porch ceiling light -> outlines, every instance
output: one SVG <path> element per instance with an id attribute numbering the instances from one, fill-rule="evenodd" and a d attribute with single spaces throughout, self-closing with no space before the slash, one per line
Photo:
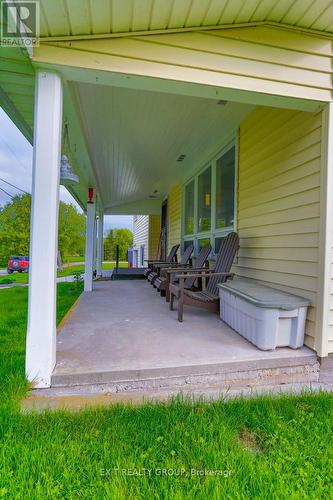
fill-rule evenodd
<path id="1" fill-rule="evenodd" d="M 60 183 L 65 186 L 68 186 L 79 183 L 79 176 L 74 173 L 68 157 L 68 156 L 64 154 L 61 156 L 60 167 Z M 70 146 L 69 141 L 68 126 L 66 122 L 64 129 L 63 146 L 70 154 Z"/>

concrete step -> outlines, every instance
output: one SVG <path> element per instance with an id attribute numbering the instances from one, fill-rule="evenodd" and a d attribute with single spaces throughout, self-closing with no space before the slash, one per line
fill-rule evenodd
<path id="1" fill-rule="evenodd" d="M 102 387 L 105 391 L 115 393 L 128 391 L 173 388 L 179 389 L 193 387 L 202 385 L 224 389 L 229 388 L 248 387 L 271 384 L 276 385 L 288 383 L 300 383 L 317 382 L 319 375 L 319 366 L 315 353 L 305 348 L 302 355 L 275 357 L 257 360 L 253 359 L 247 360 L 222 362 L 216 364 L 150 368 L 116 371 L 61 373 L 55 372 L 52 377 L 51 384 L 53 388 L 69 388 L 77 386 L 95 386 Z"/>
<path id="2" fill-rule="evenodd" d="M 333 385 L 328 385 L 316 382 L 298 382 L 285 384 L 271 385 L 263 385 L 252 387 L 248 386 L 224 389 L 217 386 L 205 385 L 191 386 L 180 389 L 172 388 L 167 388 L 144 390 L 138 390 L 113 393 L 108 391 L 106 385 L 92 386 L 87 385 L 68 388 L 56 388 L 33 390 L 21 403 L 22 412 L 64 409 L 69 410 L 79 410 L 83 408 L 101 406 L 108 406 L 114 404 L 139 404 L 150 402 L 168 401 L 172 398 L 193 402 L 200 401 L 211 402 L 218 399 L 226 400 L 242 396 L 246 398 L 264 395 L 278 396 L 282 394 L 291 394 L 296 395 L 304 392 L 333 391 Z"/>

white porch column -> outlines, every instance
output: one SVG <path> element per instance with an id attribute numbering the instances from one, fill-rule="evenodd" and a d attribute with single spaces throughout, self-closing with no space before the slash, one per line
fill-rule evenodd
<path id="1" fill-rule="evenodd" d="M 322 112 L 321 164 L 320 197 L 320 229 L 318 278 L 317 317 L 315 347 L 319 357 L 327 357 L 329 349 L 330 310 L 332 283 L 333 278 L 331 269 L 332 257 L 333 213 L 333 201 L 332 197 L 333 183 L 333 103 L 327 103 Z"/>
<path id="2" fill-rule="evenodd" d="M 92 292 L 93 271 L 94 259 L 94 249 L 95 239 L 94 235 L 95 223 L 95 203 L 88 203 L 87 206 L 86 238 L 85 255 L 85 263 L 84 286 L 84 291 L 88 292 Z"/>
<path id="3" fill-rule="evenodd" d="M 97 275 L 100 276 L 102 275 L 103 252 L 103 243 L 104 221 L 104 217 L 103 213 L 100 213 L 98 220 L 98 237 L 97 258 Z"/>
<path id="4" fill-rule="evenodd" d="M 58 220 L 59 182 L 61 144 L 62 104 L 63 100 L 61 78 L 56 74 L 42 71 L 37 73 L 36 80 L 33 162 L 32 197 L 31 212 L 29 290 L 27 338 L 26 341 L 26 375 L 29 381 L 34 382 L 36 387 L 50 387 L 51 376 L 56 360 L 56 279 Z"/>
<path id="5" fill-rule="evenodd" d="M 94 222 L 93 241 L 93 273 L 96 269 L 97 249 L 97 218 L 95 214 Z"/>

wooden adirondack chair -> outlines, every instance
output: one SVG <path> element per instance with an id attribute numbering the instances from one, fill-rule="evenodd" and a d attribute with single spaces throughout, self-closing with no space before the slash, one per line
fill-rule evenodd
<path id="1" fill-rule="evenodd" d="M 229 278 L 233 278 L 233 273 L 230 272 L 236 253 L 239 248 L 239 238 L 236 232 L 231 232 L 222 242 L 217 257 L 214 270 L 186 270 L 176 276 L 179 280 L 179 284 L 176 291 L 175 285 L 170 284 L 170 291 L 171 295 L 170 302 L 170 309 L 173 309 L 174 296 L 179 297 L 178 302 L 178 321 L 183 322 L 183 312 L 185 304 L 200 307 L 213 312 L 218 312 L 219 308 L 219 297 L 217 284 L 225 282 Z M 206 289 L 198 291 L 185 288 L 185 283 L 186 279 L 191 278 L 198 279 L 196 278 L 208 278 L 208 284 Z"/>
<path id="2" fill-rule="evenodd" d="M 179 281 L 174 277 L 178 274 L 183 271 L 189 272 L 190 271 L 195 272 L 208 268 L 204 268 L 205 263 L 210 255 L 212 248 L 210 244 L 209 244 L 202 248 L 199 254 L 195 260 L 192 267 L 174 267 L 173 265 L 165 270 L 166 278 L 165 286 L 166 294 L 166 302 L 170 302 L 170 286 L 173 287 L 174 293 L 176 293 L 175 289 L 179 289 Z M 187 278 L 184 284 L 185 288 L 189 289 L 193 288 L 197 278 Z"/>
<path id="3" fill-rule="evenodd" d="M 179 263 L 180 264 L 160 265 L 160 264 L 156 266 L 158 272 L 159 269 L 159 274 L 154 281 L 153 285 L 157 290 L 161 292 L 161 296 L 164 296 L 167 288 L 169 284 L 169 276 L 166 271 L 171 267 L 175 269 L 183 268 L 189 266 L 189 261 L 193 252 L 194 248 L 193 244 L 187 247 L 184 252 Z"/>
<path id="4" fill-rule="evenodd" d="M 147 269 L 144 274 L 148 280 L 151 273 L 155 273 L 154 268 L 155 265 L 160 264 L 170 264 L 174 261 L 176 261 L 177 256 L 177 252 L 179 248 L 180 244 L 177 244 L 172 247 L 165 261 L 159 260 L 147 260 L 148 269 Z"/>

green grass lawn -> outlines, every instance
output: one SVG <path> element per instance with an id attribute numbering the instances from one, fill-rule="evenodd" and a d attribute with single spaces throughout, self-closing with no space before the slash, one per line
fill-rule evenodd
<path id="1" fill-rule="evenodd" d="M 58 277 L 71 275 L 75 272 L 84 272 L 84 266 L 77 265 L 79 266 L 70 266 L 63 269 L 63 271 L 58 271 Z M 114 268 L 116 264 L 115 262 L 104 262 L 102 266 L 103 271 L 104 270 L 109 270 Z M 128 263 L 126 262 L 119 262 L 119 267 L 123 268 L 128 267 Z"/>
<path id="2" fill-rule="evenodd" d="M 74 262 L 76 263 L 80 262 L 84 262 L 85 258 L 84 256 L 77 256 L 73 255 L 75 256 L 64 256 L 62 259 L 63 263 L 70 263 Z"/>
<path id="3" fill-rule="evenodd" d="M 23 414 L 19 412 L 18 402 L 28 389 L 24 379 L 24 343 L 26 323 L 27 288 L 14 288 L 0 291 L 0 493 L 0 497 L 11 499 L 161 499 L 285 499 L 331 498 L 332 485 L 333 431 L 332 396 L 325 393 L 304 395 L 297 397 L 264 397 L 246 400 L 220 401 L 209 404 L 185 402 L 180 399 L 167 403 L 147 404 L 135 407 L 118 405 L 113 407 L 89 409 L 78 412 L 63 411 Z M 58 322 L 80 292 L 72 289 L 72 284 L 58 284 Z"/>
<path id="4" fill-rule="evenodd" d="M 7 276 L 0 276 L 0 284 L 23 283 L 28 283 L 29 277 L 28 273 L 20 273 L 16 272 Z M 63 271 L 58 271 L 57 274 L 58 277 L 70 276 L 75 272 L 84 272 L 84 265 L 76 265 L 74 266 L 69 266 L 64 268 Z M 103 270 L 107 270 L 111 269 L 115 267 L 115 262 L 103 262 Z M 119 267 L 123 268 L 128 267 L 128 262 L 119 262 Z"/>

